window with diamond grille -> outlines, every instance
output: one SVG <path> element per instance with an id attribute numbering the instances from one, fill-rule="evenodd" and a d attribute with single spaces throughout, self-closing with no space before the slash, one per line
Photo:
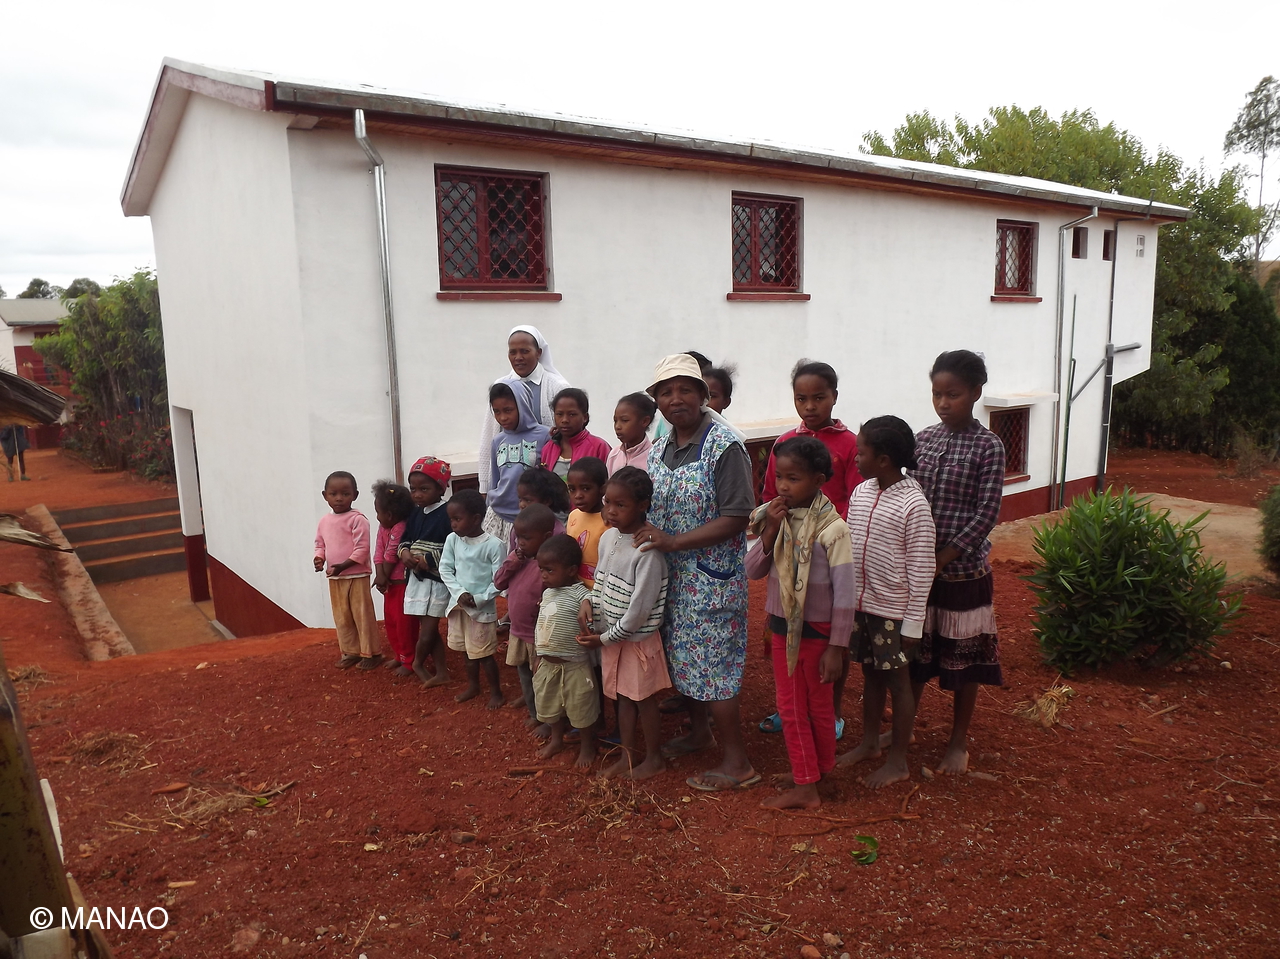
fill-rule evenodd
<path id="1" fill-rule="evenodd" d="M 799 290 L 800 277 L 799 252 L 799 200 L 772 197 L 757 197 L 733 194 L 732 201 L 733 288 L 735 292 L 794 292 Z"/>
<path id="2" fill-rule="evenodd" d="M 990 430 L 1000 438 L 1005 448 L 1006 458 L 1006 475 L 1010 476 L 1027 473 L 1027 453 L 1030 409 L 1026 407 L 1002 410 L 993 410 L 990 414 Z"/>
<path id="3" fill-rule="evenodd" d="M 544 193 L 543 179 L 541 175 L 483 170 L 436 168 L 440 276 L 441 290 L 545 290 L 547 286 Z"/>
<path id="4" fill-rule="evenodd" d="M 995 293 L 999 295 L 1031 295 L 1036 229 L 1036 224 L 1012 221 L 998 220 L 997 225 L 997 239 Z"/>

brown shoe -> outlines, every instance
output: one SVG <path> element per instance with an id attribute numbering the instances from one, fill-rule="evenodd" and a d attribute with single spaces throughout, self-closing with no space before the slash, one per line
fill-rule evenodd
<path id="1" fill-rule="evenodd" d="M 357 667 L 359 670 L 371 670 L 376 668 L 383 662 L 383 658 L 379 653 L 371 656 L 361 658 Z"/>
<path id="2" fill-rule="evenodd" d="M 347 669 L 355 665 L 361 661 L 361 657 L 353 654 L 341 656 L 335 664 L 336 668 L 343 669 Z"/>

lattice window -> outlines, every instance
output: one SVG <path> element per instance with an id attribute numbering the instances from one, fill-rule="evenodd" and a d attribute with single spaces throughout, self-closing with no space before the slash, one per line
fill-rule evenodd
<path id="1" fill-rule="evenodd" d="M 772 197 L 756 197 L 733 194 L 732 202 L 733 288 L 735 292 L 763 291 L 782 292 L 798 292 L 800 280 L 799 255 L 799 204 L 797 200 Z"/>
<path id="2" fill-rule="evenodd" d="M 994 410 L 990 413 L 990 430 L 1000 438 L 1005 448 L 1006 458 L 1006 476 L 1028 473 L 1027 453 L 1029 430 L 1029 407 Z"/>
<path id="3" fill-rule="evenodd" d="M 997 224 L 997 239 L 995 293 L 999 295 L 1031 295 L 1036 231 L 1036 224 L 999 220 Z"/>
<path id="4" fill-rule="evenodd" d="M 468 290 L 492 288 L 522 290 L 545 290 L 547 286 L 544 193 L 543 179 L 540 175 L 481 170 L 436 168 L 441 289 Z"/>

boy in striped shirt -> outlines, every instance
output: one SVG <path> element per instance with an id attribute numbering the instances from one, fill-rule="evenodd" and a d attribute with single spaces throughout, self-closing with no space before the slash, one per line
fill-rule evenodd
<path id="1" fill-rule="evenodd" d="M 898 417 L 882 416 L 865 422 L 858 436 L 858 471 L 868 479 L 854 490 L 848 514 L 855 578 L 856 610 L 852 644 L 854 658 L 862 664 L 864 677 L 863 738 L 859 746 L 838 760 L 844 766 L 880 756 L 880 724 L 886 697 L 891 695 L 893 712 L 891 742 L 885 764 L 863 780 L 874 790 L 910 778 L 906 755 L 914 722 L 915 702 L 910 683 L 909 663 L 922 637 L 928 598 L 935 572 L 935 531 L 931 508 L 916 480 L 903 475 L 903 468 L 915 468 L 915 437 L 909 426 Z"/>

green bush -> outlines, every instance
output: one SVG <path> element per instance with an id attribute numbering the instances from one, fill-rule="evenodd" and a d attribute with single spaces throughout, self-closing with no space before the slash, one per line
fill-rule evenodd
<path id="1" fill-rule="evenodd" d="M 1276 574 L 1280 576 L 1280 485 L 1273 486 L 1261 505 L 1262 534 L 1259 552 L 1268 567 Z"/>
<path id="2" fill-rule="evenodd" d="M 1128 659 L 1159 667 L 1209 650 L 1242 610 L 1240 595 L 1221 596 L 1227 577 L 1225 565 L 1208 561 L 1202 554 L 1198 528 L 1206 513 L 1182 525 L 1170 520 L 1168 510 L 1154 511 L 1128 489 L 1078 498 L 1055 525 L 1046 524 L 1038 529 L 1034 546 L 1042 564 L 1027 578 L 1037 598 L 1033 627 L 1047 663 L 1068 674 L 1082 666 L 1097 667 Z"/>

